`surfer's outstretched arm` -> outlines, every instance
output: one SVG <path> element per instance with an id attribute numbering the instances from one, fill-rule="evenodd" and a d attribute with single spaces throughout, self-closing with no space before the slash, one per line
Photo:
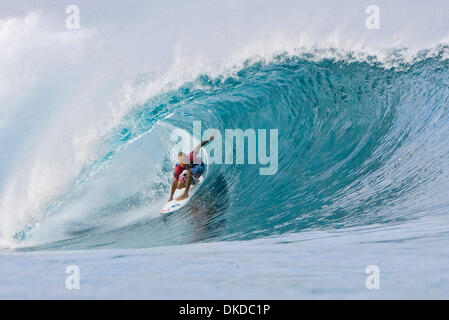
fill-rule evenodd
<path id="1" fill-rule="evenodd" d="M 202 141 L 198 146 L 193 149 L 194 154 L 195 153 L 198 153 L 201 148 L 214 139 L 214 135 L 213 132 L 209 139 Z"/>

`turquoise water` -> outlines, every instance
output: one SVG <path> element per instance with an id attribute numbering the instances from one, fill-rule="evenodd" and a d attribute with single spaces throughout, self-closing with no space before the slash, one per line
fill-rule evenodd
<path id="1" fill-rule="evenodd" d="M 447 250 L 448 234 L 444 216 L 437 219 L 423 219 L 386 226 L 377 225 L 328 231 L 306 231 L 293 234 L 261 238 L 248 241 L 225 241 L 139 249 L 88 250 L 74 251 L 37 251 L 25 253 L 2 253 L 2 275 L 1 298 L 80 299 L 98 299 L 102 298 L 127 299 L 363 299 L 447 299 L 449 281 L 448 272 L 449 256 Z M 74 264 L 79 267 L 79 290 L 66 290 L 67 266 Z M 367 290 L 366 283 L 368 275 L 365 271 L 368 266 L 375 264 L 379 269 L 379 289 Z"/>
<path id="2" fill-rule="evenodd" d="M 38 226 L 32 226 L 15 234 L 16 242 L 25 244 L 16 249 L 27 253 L 6 253 L 6 274 L 17 274 L 28 261 L 33 265 L 28 281 L 35 287 L 52 288 L 40 293 L 43 297 L 218 298 L 447 298 L 448 283 L 448 189 L 449 79 L 448 62 L 437 56 L 393 69 L 367 63 L 326 60 L 317 62 L 297 57 L 280 57 L 268 64 L 250 64 L 233 76 L 214 79 L 203 76 L 179 89 L 154 98 L 132 110 L 121 127 L 105 142 L 106 154 L 84 170 L 69 192 L 47 207 L 49 217 Z M 192 120 L 200 119 L 204 127 L 224 128 L 279 128 L 279 170 L 274 176 L 259 176 L 257 165 L 210 165 L 204 182 L 185 209 L 164 218 L 157 213 L 167 197 L 171 174 L 167 137 L 174 126 L 190 130 Z M 73 292 L 62 287 L 65 264 L 78 264 L 85 273 L 84 290 Z M 152 159 L 161 170 L 154 181 L 132 182 L 141 175 L 152 148 L 159 156 Z M 380 268 L 381 286 L 379 290 L 367 290 L 365 268 L 374 264 Z M 11 293 L 2 292 L 4 297 L 20 297 L 26 285 L 16 279 L 9 279 Z M 85 203 L 85 215 L 58 220 L 59 216 L 68 215 Z M 37 275 L 47 269 L 55 270 L 44 286 Z M 100 186 L 108 190 L 99 197 L 94 189 Z M 48 233 L 57 231 L 57 240 L 49 240 Z"/>
<path id="3" fill-rule="evenodd" d="M 97 183 L 116 184 L 117 178 L 124 183 L 115 186 L 110 195 L 102 193 L 100 202 L 86 208 L 86 216 L 64 221 L 62 239 L 37 245 L 38 249 L 74 249 L 130 247 L 137 248 L 205 241 L 245 240 L 308 230 L 332 230 L 376 224 L 381 226 L 416 220 L 428 216 L 446 215 L 449 204 L 447 194 L 448 138 L 448 62 L 440 58 L 446 47 L 440 49 L 439 56 L 388 70 L 377 64 L 326 60 L 315 62 L 300 57 L 279 57 L 269 64 L 254 63 L 239 71 L 233 76 L 214 79 L 204 76 L 173 91 L 160 95 L 133 109 L 122 124 L 104 143 L 104 155 L 82 171 L 72 189 L 45 208 L 50 217 L 62 215 L 76 206 L 96 201 L 84 191 L 99 187 Z M 192 132 L 192 122 L 201 120 L 203 128 L 215 128 L 221 131 L 237 128 L 279 129 L 279 169 L 275 175 L 259 175 L 259 165 L 209 164 L 206 178 L 188 208 L 165 219 L 154 215 L 141 217 L 119 227 L 107 224 L 125 215 L 132 216 L 134 211 L 160 207 L 157 201 L 167 198 L 170 186 L 172 165 L 169 160 L 169 153 L 173 144 L 167 141 L 173 125 Z M 147 168 L 146 161 L 153 161 L 157 178 L 133 184 Z M 18 241 L 32 239 L 33 226 L 15 234 Z M 146 158 L 153 148 L 158 157 L 150 160 Z M 189 220 L 194 215 L 194 228 Z"/>
<path id="4" fill-rule="evenodd" d="M 37 35 L 41 57 L 45 51 L 57 58 L 75 41 L 89 48 L 72 51 L 67 60 L 56 58 L 50 67 L 45 64 L 28 78 L 23 76 L 16 92 L 12 79 L 0 100 L 5 107 L 0 110 L 0 298 L 400 298 L 448 298 L 449 286 L 448 224 L 449 197 L 449 46 L 440 44 L 408 54 L 397 48 L 368 54 L 358 47 L 341 49 L 329 45 L 255 53 L 249 49 L 236 57 L 237 63 L 209 64 L 202 70 L 202 59 L 173 57 L 173 66 L 146 64 L 148 51 L 127 52 L 125 44 L 118 46 L 99 31 L 107 45 L 102 49 L 94 33 L 61 34 L 53 30 Z M 174 162 L 169 158 L 174 142 L 169 140 L 174 128 L 192 133 L 193 121 L 200 121 L 204 130 L 213 128 L 222 134 L 227 129 L 278 129 L 278 171 L 273 175 L 259 175 L 259 165 L 208 163 L 204 181 L 185 208 L 164 218 L 158 213 L 168 199 Z M 81 290 L 66 290 L 67 265 L 78 265 L 81 273 Z M 24 25 L 40 26 L 11 37 L 28 43 L 26 34 L 46 30 L 38 15 L 31 15 Z M 372 264 L 380 270 L 380 289 L 368 290 L 366 268 Z M 8 56 L 14 76 L 18 70 L 35 70 L 19 55 Z M 19 21 L 17 29 L 0 26 L 0 34 L 8 41 L 9 31 L 22 30 Z M 111 37 L 123 40 L 126 30 Z M 168 45 L 175 52 L 181 46 Z M 62 81 L 59 71 L 68 75 Z M 7 75 L 8 66 L 0 65 Z"/>

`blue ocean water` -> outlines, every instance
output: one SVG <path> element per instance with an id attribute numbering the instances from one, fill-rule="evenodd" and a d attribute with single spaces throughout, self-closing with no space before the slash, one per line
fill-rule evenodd
<path id="1" fill-rule="evenodd" d="M 97 274 L 125 274 L 125 280 L 111 280 L 114 291 L 101 292 L 100 296 L 117 297 L 124 286 L 133 286 L 128 278 L 148 278 L 148 287 L 142 283 L 138 292 L 125 292 L 125 297 L 209 297 L 211 290 L 216 297 L 310 297 L 427 297 L 447 298 L 449 256 L 446 247 L 449 236 L 446 216 L 449 206 L 447 170 L 448 164 L 449 71 L 447 62 L 438 56 L 390 70 L 369 63 L 325 60 L 317 62 L 297 57 L 279 57 L 269 64 L 250 64 L 231 77 L 214 79 L 202 76 L 178 89 L 150 100 L 130 112 L 126 121 L 107 142 L 107 153 L 83 172 L 71 195 L 57 200 L 58 204 L 48 206 L 49 218 L 40 224 L 53 224 L 52 217 L 60 215 L 69 207 L 92 199 L 82 191 L 98 185 L 91 181 L 108 179 L 112 184 L 118 169 L 132 175 L 132 170 L 121 165 L 129 158 L 129 167 L 136 169 L 136 163 L 155 146 L 155 140 L 163 139 L 167 132 L 161 129 L 142 134 L 164 123 L 189 130 L 192 120 L 200 119 L 207 128 L 279 128 L 279 171 L 273 176 L 260 176 L 255 165 L 209 165 L 206 179 L 186 208 L 168 217 L 140 215 L 124 225 L 114 226 L 115 220 L 158 206 L 155 199 L 166 199 L 170 185 L 171 167 L 167 155 L 161 157 L 162 179 L 157 183 L 144 181 L 144 186 L 127 194 L 127 183 L 116 186 L 119 190 L 106 204 L 90 210 L 81 221 L 72 218 L 56 225 L 63 231 L 57 240 L 20 248 L 26 255 L 11 254 L 7 259 L 16 269 L 25 260 L 38 261 L 36 273 L 43 271 L 40 263 L 61 267 L 50 282 L 52 286 L 63 274 L 62 264 L 73 261 L 85 267 L 90 278 L 86 284 L 90 290 L 77 293 L 72 297 L 96 297 Z M 376 264 L 385 275 L 380 292 L 372 293 L 364 287 L 364 267 Z M 39 227 L 33 226 L 14 235 L 19 243 L 33 237 L 33 229 L 39 237 Z M 62 286 L 47 297 L 71 296 Z M 189 279 L 171 290 L 175 280 L 166 273 Z M 40 278 L 34 272 L 30 277 L 37 287 Z M 13 290 L 19 298 L 24 285 Z M 416 285 L 420 291 L 408 291 Z M 272 296 L 273 287 L 280 292 Z M 162 287 L 160 294 L 153 286 Z M 163 120 L 170 112 L 175 115 Z M 10 297 L 3 290 L 2 297 Z"/>
<path id="2" fill-rule="evenodd" d="M 268 59 L 250 57 L 241 65 L 213 75 L 205 72 L 171 86 L 156 89 L 142 99 L 134 97 L 159 75 L 143 74 L 133 81 L 137 90 L 131 93 L 132 106 L 119 114 L 119 120 L 99 134 L 82 128 L 66 140 L 61 127 L 70 126 L 72 119 L 54 118 L 61 126 L 45 136 L 58 152 L 23 153 L 9 146 L 9 153 L 33 160 L 30 170 L 15 176 L 17 166 L 3 164 L 0 242 L 0 298 L 7 298 L 417 298 L 449 298 L 449 222 L 449 74 L 448 45 L 439 46 L 417 52 L 411 59 L 404 59 L 400 50 L 388 53 L 391 64 L 376 56 L 359 57 L 356 51 L 342 53 L 336 49 L 318 49 L 299 54 L 279 53 Z M 204 181 L 186 207 L 170 216 L 162 217 L 158 213 L 168 198 L 172 175 L 170 134 L 176 127 L 192 133 L 193 121 L 201 121 L 202 129 L 278 129 L 278 169 L 275 175 L 259 175 L 259 166 L 247 164 L 208 164 Z M 81 290 L 66 290 L 67 265 L 78 265 L 81 271 Z M 372 264 L 380 269 L 380 289 L 367 289 L 365 269 Z M 76 146 L 70 158 L 75 168 L 59 167 L 60 163 L 67 163 L 61 141 L 71 141 Z M 0 137 L 0 141 L 26 136 L 30 145 L 36 145 L 36 141 L 8 126 Z M 91 143 L 91 137 L 95 137 L 94 147 L 88 152 L 81 148 Z M 37 96 L 37 101 L 47 101 L 45 97 Z"/>

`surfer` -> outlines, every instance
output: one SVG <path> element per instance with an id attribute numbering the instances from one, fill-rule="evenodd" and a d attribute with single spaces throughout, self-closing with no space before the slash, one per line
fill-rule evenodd
<path id="1" fill-rule="evenodd" d="M 173 200 L 173 196 L 176 190 L 176 189 L 180 189 L 185 188 L 184 193 L 175 200 L 179 201 L 188 198 L 188 192 L 192 183 L 195 184 L 205 169 L 205 165 L 203 161 L 198 157 L 199 152 L 201 148 L 214 139 L 213 133 L 208 140 L 204 140 L 187 155 L 185 153 L 181 152 L 178 153 L 178 162 L 175 166 L 174 171 L 174 175 L 169 202 Z"/>

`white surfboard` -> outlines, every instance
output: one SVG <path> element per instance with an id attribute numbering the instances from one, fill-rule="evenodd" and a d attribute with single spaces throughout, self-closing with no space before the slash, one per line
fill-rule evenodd
<path id="1" fill-rule="evenodd" d="M 166 203 L 166 204 L 162 209 L 160 213 L 161 215 L 171 213 L 177 211 L 186 205 L 195 192 L 199 189 L 199 185 L 201 184 L 203 180 L 203 179 L 202 175 L 194 185 L 192 184 L 189 190 L 189 197 L 183 200 L 177 201 L 176 199 L 184 193 L 185 189 L 185 188 L 181 189 L 177 189 L 174 194 L 173 199 L 172 201 Z"/>

